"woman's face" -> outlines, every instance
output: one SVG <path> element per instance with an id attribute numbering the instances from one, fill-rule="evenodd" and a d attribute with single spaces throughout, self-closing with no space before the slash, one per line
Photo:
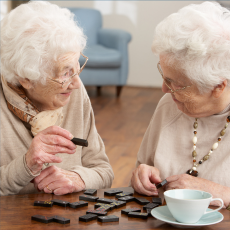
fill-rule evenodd
<path id="1" fill-rule="evenodd" d="M 78 75 L 75 75 L 69 84 L 62 88 L 62 85 L 47 78 L 45 86 L 39 82 L 35 84 L 31 83 L 31 87 L 26 89 L 26 93 L 28 97 L 33 103 L 40 111 L 50 110 L 54 110 L 64 106 L 69 102 L 70 96 L 74 89 L 78 89 L 80 87 L 81 83 Z M 53 75 L 52 73 L 50 77 L 51 78 L 61 82 L 78 71 L 80 67 L 78 61 L 81 53 L 68 53 L 68 54 L 61 56 L 58 60 L 55 66 Z"/>
<path id="2" fill-rule="evenodd" d="M 191 117 L 202 117 L 209 116 L 220 112 L 224 109 L 222 103 L 220 103 L 220 98 L 213 97 L 213 91 L 204 94 L 200 94 L 198 88 L 193 84 L 191 82 L 181 71 L 167 65 L 164 58 L 160 56 L 160 62 L 161 68 L 163 72 L 163 77 L 170 85 L 174 90 L 187 86 L 191 86 L 182 90 L 172 93 L 163 81 L 162 88 L 163 93 L 171 93 L 172 98 L 176 104 L 179 110 Z"/>

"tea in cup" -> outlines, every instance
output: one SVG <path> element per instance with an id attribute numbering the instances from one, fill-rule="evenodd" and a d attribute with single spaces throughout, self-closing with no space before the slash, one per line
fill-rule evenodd
<path id="1" fill-rule="evenodd" d="M 212 198 L 211 194 L 207 192 L 197 190 L 185 189 L 175 189 L 173 190 L 169 190 L 164 192 L 164 196 L 169 210 L 175 219 L 179 222 L 184 223 L 193 224 L 199 221 L 200 218 L 205 214 L 215 212 L 219 210 L 223 207 L 223 200 L 219 198 Z M 215 209 L 210 211 L 206 211 L 210 203 L 215 200 L 217 200 L 221 202 L 221 206 Z"/>

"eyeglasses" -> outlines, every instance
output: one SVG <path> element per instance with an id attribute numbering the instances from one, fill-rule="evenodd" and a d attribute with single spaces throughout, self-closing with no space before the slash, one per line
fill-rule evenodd
<path id="1" fill-rule="evenodd" d="M 72 75 L 63 81 L 61 82 L 59 81 L 48 77 L 49 79 L 53 81 L 62 85 L 62 88 L 67 87 L 67 84 L 69 87 L 69 83 L 70 84 L 73 77 L 77 75 L 81 75 L 80 74 L 84 68 L 88 60 L 88 57 L 81 53 L 80 54 L 85 58 L 85 62 L 84 63 L 77 72 Z"/>
<path id="2" fill-rule="evenodd" d="M 192 86 L 193 85 L 183 87 L 175 90 L 171 87 L 173 86 L 170 87 L 169 85 L 172 83 L 168 81 L 167 83 L 167 81 L 163 76 L 163 72 L 160 65 L 160 62 L 158 62 L 157 66 L 158 70 L 160 73 L 163 79 L 164 83 L 168 88 L 171 92 L 172 93 L 176 93 L 174 92 L 180 91 Z"/>

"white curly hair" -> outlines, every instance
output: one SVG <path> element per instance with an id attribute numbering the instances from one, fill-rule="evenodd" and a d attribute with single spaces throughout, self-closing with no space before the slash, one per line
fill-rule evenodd
<path id="1" fill-rule="evenodd" d="M 201 94 L 209 91 L 226 79 L 230 86 L 230 11 L 219 4 L 215 2 L 205 2 L 201 4 L 191 4 L 181 9 L 176 13 L 171 14 L 167 18 L 160 22 L 156 28 L 152 45 L 152 51 L 157 55 L 164 55 L 168 65 L 174 66 L 174 65 L 181 69 L 192 82 L 197 85 L 197 86 Z"/>
<path id="2" fill-rule="evenodd" d="M 67 9 L 58 7 L 57 5 L 42 1 L 33 1 L 26 4 L 22 4 L 5 16 L 1 22 L 1 73 L 7 81 L 13 84 L 19 84 L 18 77 L 30 79 L 35 82 L 38 81 L 45 83 L 48 75 L 52 72 L 56 62 L 60 56 L 72 52 L 82 52 L 86 44 L 86 38 L 81 29 L 74 20 L 74 15 Z"/>

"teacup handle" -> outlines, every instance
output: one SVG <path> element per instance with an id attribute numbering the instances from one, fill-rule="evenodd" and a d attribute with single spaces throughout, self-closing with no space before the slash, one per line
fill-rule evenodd
<path id="1" fill-rule="evenodd" d="M 223 200 L 220 198 L 213 198 L 211 201 L 217 200 L 221 202 L 221 206 L 211 211 L 205 211 L 204 215 L 205 214 L 210 213 L 220 210 L 224 205 Z"/>

